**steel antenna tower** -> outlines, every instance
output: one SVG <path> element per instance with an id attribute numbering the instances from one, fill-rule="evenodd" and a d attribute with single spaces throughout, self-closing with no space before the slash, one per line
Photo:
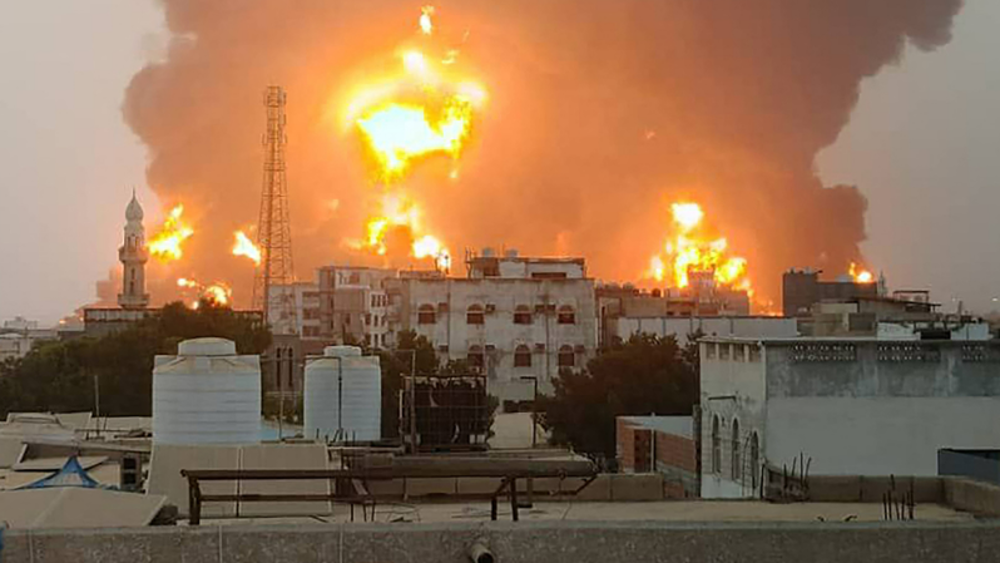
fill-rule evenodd
<path id="1" fill-rule="evenodd" d="M 267 117 L 267 129 L 263 139 L 265 150 L 261 203 L 257 234 L 257 240 L 262 260 L 255 273 L 253 300 L 254 308 L 263 311 L 265 324 L 270 324 L 274 334 L 297 334 L 297 319 L 293 284 L 295 280 L 294 276 L 286 173 L 285 148 L 287 141 L 285 134 L 286 118 L 285 114 L 286 94 L 280 86 L 269 86 L 265 92 L 264 101 Z"/>

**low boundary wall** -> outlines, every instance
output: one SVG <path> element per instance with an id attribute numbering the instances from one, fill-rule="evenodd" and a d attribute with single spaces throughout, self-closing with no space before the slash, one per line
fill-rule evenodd
<path id="1" fill-rule="evenodd" d="M 690 524 L 635 522 L 624 523 L 592 522 L 516 523 L 497 522 L 488 524 L 396 525 L 233 526 L 189 528 L 147 528 L 127 530 L 5 532 L 0 560 L 4 563 L 82 563 L 118 561 L 133 563 L 183 562 L 188 563 L 270 563 L 275 560 L 291 563 L 386 563 L 409 561 L 428 563 L 455 563 L 467 560 L 466 550 L 475 540 L 483 540 L 501 563 L 544 561 L 551 563 L 577 563 L 581 561 L 742 562 L 808 561 L 818 563 L 858 561 L 946 563 L 995 561 L 1000 549 L 1000 522 L 926 523 Z"/>
<path id="2" fill-rule="evenodd" d="M 1000 518 L 1000 486 L 980 481 L 976 481 L 960 477 L 894 477 L 834 476 L 814 476 L 809 478 L 808 502 L 881 502 L 883 494 L 893 489 L 898 493 L 913 491 L 916 503 L 933 503 L 947 505 L 957 510 L 969 512 L 979 516 L 991 518 Z"/>

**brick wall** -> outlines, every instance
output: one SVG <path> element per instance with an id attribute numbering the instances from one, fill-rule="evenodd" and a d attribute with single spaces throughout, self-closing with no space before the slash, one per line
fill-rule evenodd
<path id="1" fill-rule="evenodd" d="M 619 465 L 619 471 L 623 473 L 633 473 L 635 460 L 634 453 L 635 436 L 634 435 L 635 427 L 626 420 L 622 418 L 616 418 L 616 455 Z"/>
<path id="2" fill-rule="evenodd" d="M 664 476 L 664 498 L 690 498 L 699 496 L 697 473 L 697 451 L 694 439 L 655 430 L 654 435 L 655 470 Z M 636 473 L 636 454 L 635 449 L 637 433 L 644 433 L 650 430 L 619 417 L 616 421 L 616 451 L 620 473 Z"/>
<path id="3" fill-rule="evenodd" d="M 655 432 L 656 444 L 655 448 L 656 460 L 656 470 L 664 476 L 665 498 L 687 498 L 699 496 L 697 477 L 697 457 L 695 440 L 689 438 L 663 432 Z"/>

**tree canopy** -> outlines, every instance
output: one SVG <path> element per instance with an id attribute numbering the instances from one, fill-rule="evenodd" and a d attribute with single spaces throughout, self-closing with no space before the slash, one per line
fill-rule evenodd
<path id="1" fill-rule="evenodd" d="M 95 378 L 99 381 L 101 414 L 115 416 L 149 416 L 151 412 L 152 373 L 154 356 L 158 354 L 176 354 L 178 342 L 186 339 L 211 336 L 234 340 L 240 354 L 260 354 L 269 346 L 272 336 L 266 327 L 225 307 L 204 300 L 195 311 L 179 303 L 168 304 L 159 313 L 130 327 L 99 338 L 83 337 L 37 345 L 22 359 L 0 365 L 0 417 L 12 411 L 43 411 L 60 412 L 93 410 L 95 403 Z"/>
<path id="2" fill-rule="evenodd" d="M 585 370 L 579 373 L 564 371 L 553 381 L 554 394 L 540 398 L 540 410 L 544 413 L 541 422 L 551 433 L 553 443 L 571 446 L 579 452 L 609 459 L 615 456 L 615 418 L 624 415 L 690 415 L 698 394 L 697 345 L 693 339 L 689 347 L 680 347 L 673 335 L 662 337 L 639 333 L 623 343 L 618 341 L 589 362 Z"/>

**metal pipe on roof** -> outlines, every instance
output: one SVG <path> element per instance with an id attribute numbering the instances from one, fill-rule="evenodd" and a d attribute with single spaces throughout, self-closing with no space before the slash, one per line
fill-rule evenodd
<path id="1" fill-rule="evenodd" d="M 467 553 L 470 560 L 474 563 L 493 563 L 496 559 L 492 552 L 487 546 L 484 540 L 480 539 L 472 543 L 469 547 Z"/>

